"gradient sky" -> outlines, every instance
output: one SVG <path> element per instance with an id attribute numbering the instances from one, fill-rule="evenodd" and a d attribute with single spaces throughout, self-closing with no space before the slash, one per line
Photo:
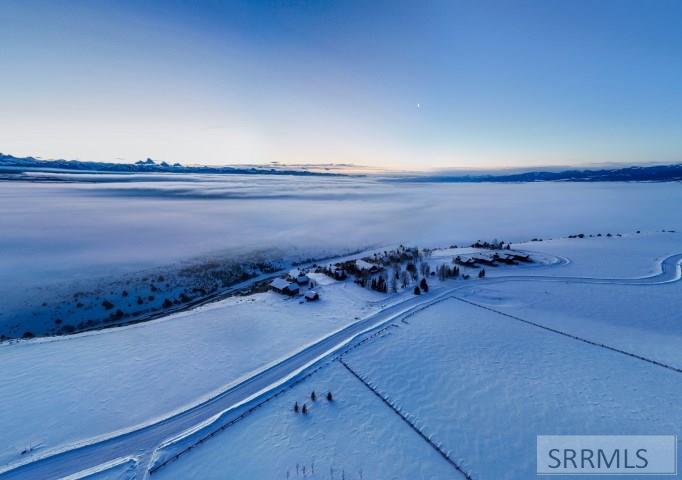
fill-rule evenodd
<path id="1" fill-rule="evenodd" d="M 624 162 L 682 162 L 682 1 L 576 0 L 499 1 L 231 2 L 3 0 L 0 4 L 0 152 L 54 158 L 126 162 L 147 158 L 192 164 L 285 163 L 350 163 L 405 169 L 462 167 L 477 168 Z"/>

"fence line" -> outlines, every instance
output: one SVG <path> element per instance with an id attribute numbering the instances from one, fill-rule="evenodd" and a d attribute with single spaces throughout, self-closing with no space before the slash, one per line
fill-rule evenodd
<path id="1" fill-rule="evenodd" d="M 682 373 L 682 369 L 659 361 L 630 352 L 582 337 L 550 327 L 510 314 L 452 295 L 453 299 L 499 314 L 520 322 L 539 328 L 594 346 L 602 348 L 621 354 L 652 364 L 659 367 L 665 368 L 678 373 Z"/>
<path id="2" fill-rule="evenodd" d="M 434 449 L 454 468 L 468 480 L 472 480 L 472 477 L 454 460 L 439 445 L 434 442 L 417 426 L 405 415 L 389 400 L 357 373 L 340 357 L 338 360 L 350 373 L 362 383 L 396 414 L 414 431 Z"/>

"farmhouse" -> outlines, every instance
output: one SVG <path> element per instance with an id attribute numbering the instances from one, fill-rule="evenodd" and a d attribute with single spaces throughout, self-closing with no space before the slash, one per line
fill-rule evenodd
<path id="1" fill-rule="evenodd" d="M 305 272 L 299 269 L 294 269 L 289 272 L 288 276 L 292 282 L 296 282 L 299 285 L 307 285 L 310 281 L 309 277 L 305 273 Z"/>
<path id="2" fill-rule="evenodd" d="M 299 293 L 299 286 L 286 280 L 281 278 L 277 278 L 270 283 L 270 288 L 274 291 L 282 294 L 289 295 L 295 295 Z"/>

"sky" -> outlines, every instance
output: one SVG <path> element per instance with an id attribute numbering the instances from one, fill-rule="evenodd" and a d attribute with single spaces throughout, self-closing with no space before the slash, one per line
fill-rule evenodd
<path id="1" fill-rule="evenodd" d="M 614 163 L 682 162 L 682 1 L 585 0 L 489 1 L 262 1 L 67 1 L 3 0 L 0 4 L 0 152 L 23 156 L 121 162 L 131 162 L 148 157 L 182 164 L 349 163 L 391 169 L 503 168 Z"/>

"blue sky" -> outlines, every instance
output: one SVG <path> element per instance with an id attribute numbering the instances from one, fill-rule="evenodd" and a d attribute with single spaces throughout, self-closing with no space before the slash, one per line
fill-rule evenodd
<path id="1" fill-rule="evenodd" d="M 622 162 L 682 162 L 682 1 L 458 1 L 286 2 L 60 1 L 4 0 L 0 5 L 0 96 L 0 151 L 17 155 L 129 162 L 148 157 L 191 164 L 284 163 L 351 163 L 401 169 L 482 168 Z"/>

